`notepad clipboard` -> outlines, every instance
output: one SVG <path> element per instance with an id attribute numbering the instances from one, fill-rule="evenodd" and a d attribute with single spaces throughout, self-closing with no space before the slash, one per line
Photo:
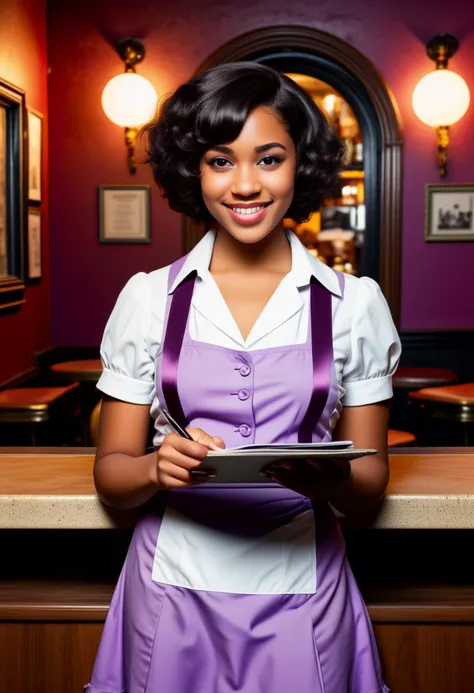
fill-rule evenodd
<path id="1" fill-rule="evenodd" d="M 199 469 L 203 471 L 211 468 L 217 475 L 205 483 L 264 483 L 264 478 L 261 474 L 262 469 L 274 461 L 283 460 L 299 461 L 303 463 L 308 458 L 313 458 L 331 464 L 334 459 L 351 460 L 377 453 L 374 449 L 355 449 L 351 441 L 337 441 L 326 443 L 297 444 L 283 445 L 251 445 L 219 450 L 210 450 Z"/>

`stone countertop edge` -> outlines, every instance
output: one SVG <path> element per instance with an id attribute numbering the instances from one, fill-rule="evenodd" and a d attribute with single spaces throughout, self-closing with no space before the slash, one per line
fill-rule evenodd
<path id="1" fill-rule="evenodd" d="M 140 511 L 118 511 L 103 505 L 95 495 L 0 495 L 0 529 L 102 529 L 133 528 Z M 368 526 L 374 529 L 474 529 L 474 494 L 462 495 L 389 495 L 384 498 L 376 517 Z M 349 518 L 343 522 L 348 528 L 352 524 Z"/>

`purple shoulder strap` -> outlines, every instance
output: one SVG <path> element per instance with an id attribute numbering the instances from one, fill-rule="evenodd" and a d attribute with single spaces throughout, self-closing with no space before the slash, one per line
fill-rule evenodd
<path id="1" fill-rule="evenodd" d="M 313 432 L 320 419 L 325 407 L 331 387 L 331 377 L 334 360 L 333 351 L 332 310 L 332 295 L 313 275 L 310 285 L 310 315 L 313 373 L 313 387 L 312 394 L 308 408 L 302 421 L 298 433 L 298 443 L 312 443 Z M 344 275 L 338 272 L 337 274 L 342 296 L 344 292 Z"/>
<path id="2" fill-rule="evenodd" d="M 187 421 L 183 411 L 177 388 L 177 379 L 179 358 L 186 328 L 196 276 L 196 272 L 192 272 L 181 282 L 169 298 L 168 311 L 162 355 L 162 373 L 161 384 L 166 407 L 172 416 L 183 426 L 187 425 Z M 184 264 L 186 256 L 171 265 L 168 280 L 168 290 L 170 289 L 176 277 Z"/>

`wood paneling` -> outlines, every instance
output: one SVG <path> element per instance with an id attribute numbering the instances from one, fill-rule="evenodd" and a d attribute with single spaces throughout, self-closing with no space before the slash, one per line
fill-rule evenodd
<path id="1" fill-rule="evenodd" d="M 61 623 L 47 622 L 41 623 L 21 622 L 11 623 L 0 623 L 0 692 L 5 693 L 80 693 L 90 677 L 103 626 L 99 623 Z"/>
<path id="2" fill-rule="evenodd" d="M 388 624 L 374 626 L 386 682 L 392 693 L 472 693 L 474 689 L 474 626 L 453 624 L 439 625 L 415 624 Z"/>
<path id="3" fill-rule="evenodd" d="M 13 623 L 0 623 L 0 691 L 7 693 L 79 693 L 89 680 L 102 629 L 102 623 L 17 622 Z M 387 684 L 393 693 L 471 693 L 474 689 L 474 625 L 375 624 L 375 632 Z"/>
<path id="4" fill-rule="evenodd" d="M 0 583 L 0 691 L 7 693 L 67 693 L 81 690 L 89 680 L 113 588 L 113 584 L 93 583 L 21 581 Z M 387 684 L 393 693 L 470 693 L 474 688 L 474 587 L 441 586 L 428 588 L 419 586 L 372 590 L 367 593 L 368 609 L 372 619 Z"/>

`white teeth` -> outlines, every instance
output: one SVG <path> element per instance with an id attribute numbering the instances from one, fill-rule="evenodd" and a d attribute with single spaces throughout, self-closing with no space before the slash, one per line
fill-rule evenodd
<path id="1" fill-rule="evenodd" d="M 264 209 L 265 205 L 260 206 L 252 208 L 244 208 L 232 207 L 233 211 L 236 213 L 243 215 L 249 215 L 254 214 Z"/>

